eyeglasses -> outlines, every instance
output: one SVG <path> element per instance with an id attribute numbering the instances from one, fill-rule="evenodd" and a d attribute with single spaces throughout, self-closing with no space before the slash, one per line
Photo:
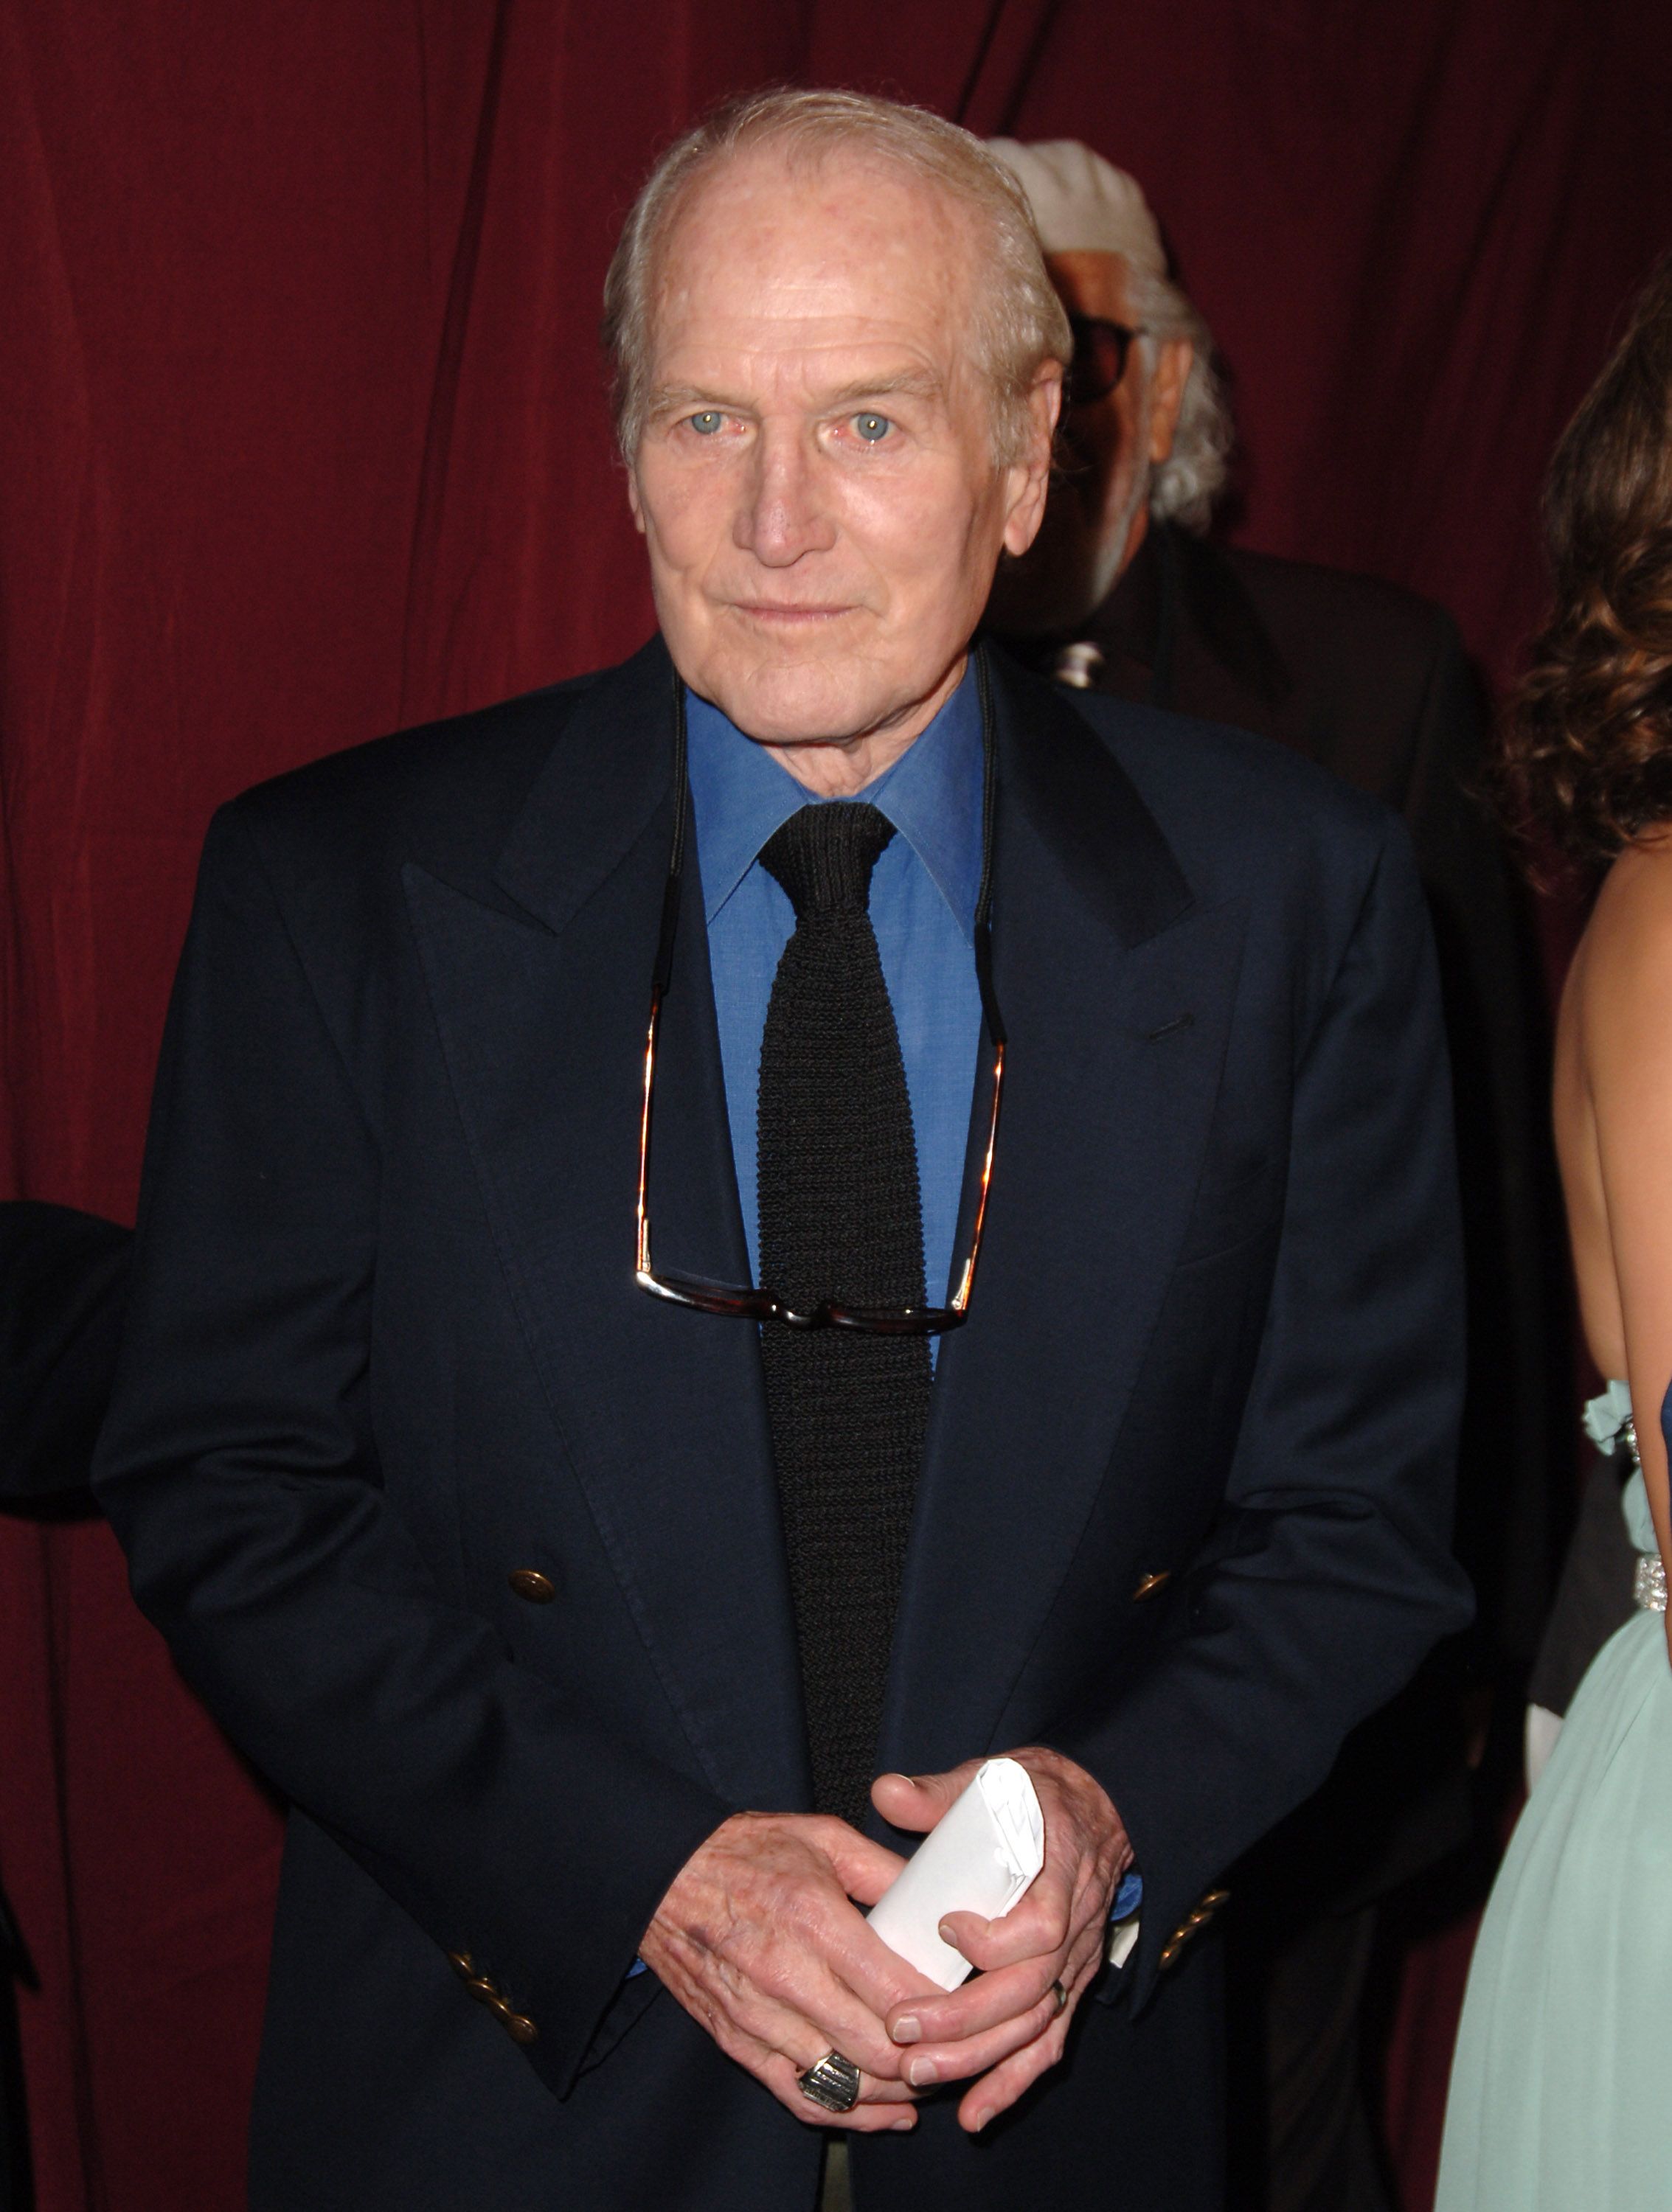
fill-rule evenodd
<path id="1" fill-rule="evenodd" d="M 1073 354 L 1065 374 L 1065 403 L 1070 406 L 1089 404 L 1107 397 L 1123 380 L 1133 341 L 1146 334 L 1143 326 L 1130 326 L 1110 319 L 1070 313 L 1068 319 L 1073 343 Z"/>
<path id="2" fill-rule="evenodd" d="M 992 985 L 990 924 L 994 796 L 996 778 L 989 678 L 984 653 L 978 647 L 975 656 L 983 741 L 982 866 L 973 930 L 976 976 L 985 1023 L 994 1054 L 990 1114 L 969 1251 L 949 1304 L 894 1309 L 851 1307 L 830 1299 L 806 1310 L 758 1287 L 732 1289 L 688 1279 L 658 1274 L 653 1264 L 648 1201 L 657 1042 L 661 1011 L 671 981 L 686 838 L 689 798 L 684 685 L 675 676 L 674 735 L 675 820 L 654 970 L 645 1047 L 637 1188 L 635 1282 L 641 1290 L 666 1302 L 709 1314 L 806 1329 L 827 1327 L 884 1335 L 931 1335 L 956 1328 L 966 1319 L 981 1245 L 991 1183 L 1005 1063 L 1006 1037 Z"/>

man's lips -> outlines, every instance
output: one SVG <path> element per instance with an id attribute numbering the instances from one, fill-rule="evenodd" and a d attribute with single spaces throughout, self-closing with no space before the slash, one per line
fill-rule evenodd
<path id="1" fill-rule="evenodd" d="M 748 619 L 788 626 L 811 625 L 834 620 L 856 611 L 851 604 L 813 605 L 769 602 L 731 602 L 733 611 Z"/>

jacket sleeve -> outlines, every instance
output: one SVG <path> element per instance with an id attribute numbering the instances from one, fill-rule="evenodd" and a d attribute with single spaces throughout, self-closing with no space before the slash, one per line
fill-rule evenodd
<path id="1" fill-rule="evenodd" d="M 59 1206 L 19 1200 L 0 1205 L 0 1498 L 16 1499 L 74 1494 L 87 1486 L 94 1443 L 109 1404 L 119 1339 L 131 1233 L 113 1223 Z"/>
<path id="2" fill-rule="evenodd" d="M 1128 1690 L 1045 1736 L 1102 1780 L 1126 1821 L 1146 1883 L 1141 1941 L 1122 1984 L 1142 2003 L 1168 1939 L 1222 1872 L 1322 1781 L 1348 1729 L 1402 1686 L 1435 1638 L 1468 1620 L 1467 1584 L 1447 1550 L 1464 1349 L 1459 1227 L 1444 1042 L 1429 930 L 1406 833 L 1389 819 L 1384 844 L 1295 1075 L 1288 1186 L 1269 1306 L 1218 1526 L 1173 1597 L 1158 1651 Z"/>
<path id="3" fill-rule="evenodd" d="M 583 2063 L 663 1891 L 691 1851 L 734 1808 L 587 1719 L 555 1683 L 511 1661 L 493 1627 L 444 1591 L 380 1482 L 369 1419 L 369 1322 L 378 1259 L 380 1160 L 373 1126 L 322 1016 L 243 814 L 234 806 L 212 827 L 164 1042 L 145 1167 L 129 1318 L 113 1405 L 95 1466 L 95 1490 L 127 1553 L 135 1597 L 167 1638 L 182 1671 L 240 1749 L 384 1887 L 446 1953 L 463 1953 L 500 1991 L 500 2010 L 550 2086 L 565 2094 Z"/>

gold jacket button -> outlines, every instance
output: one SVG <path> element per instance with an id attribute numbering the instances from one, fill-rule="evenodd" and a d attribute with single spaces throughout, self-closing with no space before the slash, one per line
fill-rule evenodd
<path id="1" fill-rule="evenodd" d="M 462 1979 L 468 1981 L 475 1972 L 474 1963 L 471 1954 L 463 1952 L 453 1952 L 447 1954 L 448 1962 L 454 1971 Z"/>
<path id="2" fill-rule="evenodd" d="M 548 1576 L 536 1569 L 520 1568 L 509 1572 L 508 1582 L 512 1591 L 525 1601 L 536 1605 L 553 1602 L 556 1594 L 555 1584 Z"/>
<path id="3" fill-rule="evenodd" d="M 1170 1570 L 1146 1573 L 1139 1581 L 1133 1592 L 1134 1601 L 1144 1599 L 1156 1593 L 1170 1579 Z"/>
<path id="4" fill-rule="evenodd" d="M 514 2041 L 520 2045 L 528 2045 L 538 2039 L 538 2028 L 532 2020 L 525 2014 L 507 2009 L 501 2016 L 503 2025 Z"/>

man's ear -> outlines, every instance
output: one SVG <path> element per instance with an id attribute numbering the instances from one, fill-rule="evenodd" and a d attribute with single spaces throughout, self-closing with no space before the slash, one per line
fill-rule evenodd
<path id="1" fill-rule="evenodd" d="M 1048 360 L 1039 368 L 1024 405 L 1028 425 L 1025 454 L 1006 471 L 1008 501 L 1003 534 L 1004 548 L 1016 556 L 1024 553 L 1031 544 L 1043 518 L 1051 472 L 1055 432 L 1061 404 L 1063 370 L 1061 363 Z"/>
<path id="2" fill-rule="evenodd" d="M 640 534 L 644 534 L 646 526 L 635 470 L 629 468 L 628 474 L 628 495 L 630 511 L 636 528 Z"/>
<path id="3" fill-rule="evenodd" d="M 1188 339 L 1170 339 L 1160 342 L 1152 377 L 1149 461 L 1153 467 L 1164 463 L 1171 455 L 1186 386 L 1194 360 L 1195 347 Z"/>

